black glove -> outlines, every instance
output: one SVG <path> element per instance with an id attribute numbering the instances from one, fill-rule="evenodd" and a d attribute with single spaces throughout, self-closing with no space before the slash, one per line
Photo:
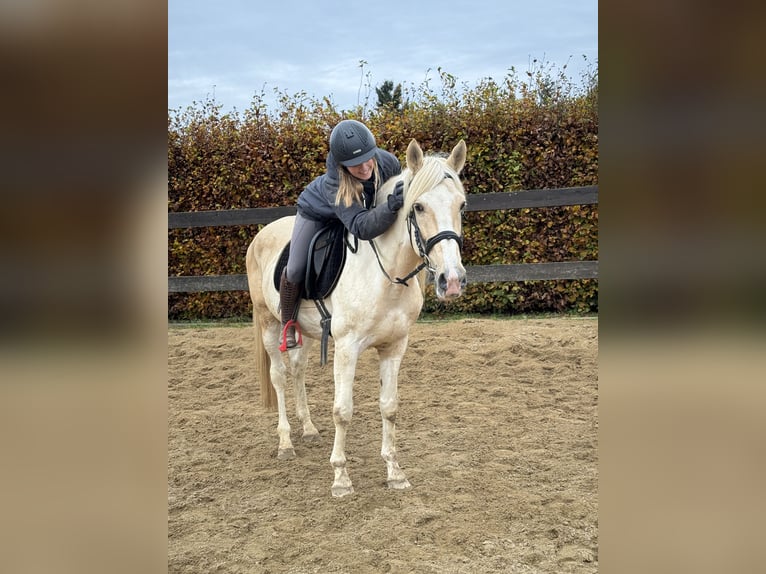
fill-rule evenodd
<path id="1" fill-rule="evenodd" d="M 400 180 L 396 183 L 395 188 L 393 193 L 388 195 L 387 199 L 388 207 L 390 211 L 395 212 L 399 210 L 403 205 L 404 201 L 403 194 L 403 181 Z"/>

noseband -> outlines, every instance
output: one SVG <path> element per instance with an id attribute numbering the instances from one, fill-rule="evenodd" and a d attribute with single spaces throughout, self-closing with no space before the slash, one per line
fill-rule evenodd
<path id="1" fill-rule="evenodd" d="M 415 230 L 414 234 L 418 252 L 421 258 L 425 260 L 430 252 L 436 244 L 443 240 L 454 239 L 458 244 L 461 250 L 463 246 L 463 236 L 459 235 L 455 232 L 451 230 L 443 230 L 427 240 L 424 247 L 422 239 L 422 233 L 417 222 L 413 208 L 409 213 L 407 222 L 408 226 L 408 230 L 412 237 L 412 228 Z"/>

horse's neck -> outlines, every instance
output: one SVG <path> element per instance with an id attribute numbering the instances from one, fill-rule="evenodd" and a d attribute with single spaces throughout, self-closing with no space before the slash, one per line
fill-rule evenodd
<path id="1" fill-rule="evenodd" d="M 391 277 L 401 277 L 411 272 L 420 262 L 420 257 L 415 251 L 411 243 L 407 224 L 407 215 L 400 209 L 397 219 L 388 230 L 373 240 L 376 249 L 380 260 L 380 264 Z"/>
<path id="2" fill-rule="evenodd" d="M 377 251 L 380 262 L 375 261 L 375 255 L 370 251 L 370 256 L 373 260 L 370 264 L 377 268 L 380 263 L 391 276 L 406 274 L 419 264 L 419 258 L 412 248 L 408 235 L 406 214 L 400 209 L 396 220 L 388 230 L 372 240 Z M 386 203 L 388 195 L 393 192 L 395 183 L 404 177 L 407 172 L 406 168 L 401 175 L 391 178 L 377 190 L 375 201 L 376 206 Z"/>

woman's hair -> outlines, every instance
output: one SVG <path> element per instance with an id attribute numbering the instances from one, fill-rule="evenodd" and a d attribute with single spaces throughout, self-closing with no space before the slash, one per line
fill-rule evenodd
<path id="1" fill-rule="evenodd" d="M 338 165 L 339 179 L 339 188 L 336 197 L 335 204 L 340 205 L 342 201 L 344 206 L 348 207 L 355 201 L 362 204 L 362 199 L 363 185 L 359 180 L 350 174 L 344 166 Z M 377 160 L 374 160 L 373 173 L 376 192 L 380 185 L 380 175 Z"/>

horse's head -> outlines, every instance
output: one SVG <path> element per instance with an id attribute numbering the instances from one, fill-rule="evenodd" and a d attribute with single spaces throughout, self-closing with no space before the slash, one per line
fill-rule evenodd
<path id="1" fill-rule="evenodd" d="M 411 243 L 434 276 L 436 296 L 442 300 L 452 299 L 460 296 L 466 284 L 466 272 L 461 260 L 462 236 L 462 216 L 466 203 L 466 197 L 459 175 L 465 163 L 466 155 L 466 144 L 461 139 L 448 157 L 426 156 L 414 138 L 407 147 L 405 181 L 404 210 L 407 215 Z"/>

